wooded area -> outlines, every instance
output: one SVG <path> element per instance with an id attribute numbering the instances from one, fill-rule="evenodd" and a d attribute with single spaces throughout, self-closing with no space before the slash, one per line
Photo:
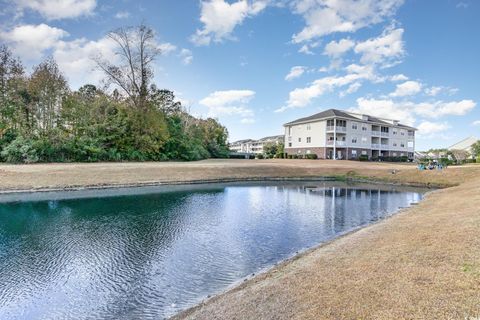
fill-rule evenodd
<path id="1" fill-rule="evenodd" d="M 88 83 L 73 92 L 54 59 L 50 57 L 32 69 L 32 74 L 27 74 L 21 62 L 6 45 L 0 45 L 0 161 L 22 163 L 47 162 L 102 161 L 195 160 L 213 157 L 225 157 L 228 153 L 228 130 L 213 118 L 201 119 L 194 117 L 177 101 L 172 91 L 159 89 L 153 82 L 155 58 L 160 54 L 153 30 L 146 25 L 120 28 L 107 34 L 117 45 L 116 64 L 108 57 L 94 57 L 97 67 L 105 73 L 105 86 L 100 88 Z"/>

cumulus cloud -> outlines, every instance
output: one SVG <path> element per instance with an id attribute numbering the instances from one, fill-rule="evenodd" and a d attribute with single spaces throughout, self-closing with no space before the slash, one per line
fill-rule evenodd
<path id="1" fill-rule="evenodd" d="M 360 98 L 356 100 L 357 104 L 357 107 L 352 108 L 348 111 L 364 114 L 367 114 L 378 117 L 390 119 L 395 119 L 400 121 L 405 124 L 409 125 L 413 125 L 415 121 L 415 118 L 411 110 L 402 107 L 393 101 L 389 99 L 376 99 Z"/>
<path id="2" fill-rule="evenodd" d="M 480 120 L 477 120 L 473 122 L 472 125 L 476 126 L 480 126 Z"/>
<path id="3" fill-rule="evenodd" d="M 408 80 L 409 78 L 403 74 L 395 74 L 397 75 L 393 75 L 389 77 L 389 80 L 393 82 L 404 81 Z"/>
<path id="4" fill-rule="evenodd" d="M 306 71 L 306 68 L 303 66 L 293 66 L 290 71 L 285 78 L 285 80 L 289 81 L 299 77 Z"/>
<path id="5" fill-rule="evenodd" d="M 37 12 L 47 19 L 50 20 L 55 20 L 67 18 L 76 18 L 78 17 L 92 14 L 97 5 L 96 0 L 15 0 L 15 4 L 22 10 L 29 9 Z"/>
<path id="6" fill-rule="evenodd" d="M 274 111 L 277 112 L 281 112 L 293 108 L 303 107 L 309 104 L 314 99 L 319 97 L 324 94 L 333 90 L 333 89 L 348 86 L 354 83 L 358 83 L 364 80 L 376 81 L 378 79 L 371 66 L 352 65 L 346 66 L 347 74 L 340 76 L 330 76 L 317 79 L 308 86 L 303 88 L 296 88 L 289 93 L 289 98 L 285 106 L 284 106 Z M 352 93 L 358 88 L 359 84 L 355 84 L 352 88 L 347 89 L 346 94 L 349 89 Z"/>
<path id="7" fill-rule="evenodd" d="M 416 81 L 407 81 L 400 84 L 396 85 L 396 90 L 390 94 L 390 96 L 395 97 L 401 97 L 414 95 L 420 92 L 422 88 L 422 84 Z"/>
<path id="8" fill-rule="evenodd" d="M 13 50 L 15 54 L 26 60 L 32 60 L 41 58 L 45 52 L 47 50 L 57 45 L 62 38 L 68 36 L 67 32 L 61 29 L 47 25 L 42 23 L 38 25 L 23 25 L 17 26 L 10 30 L 5 32 L 0 32 L 0 39 L 7 43 Z"/>
<path id="9" fill-rule="evenodd" d="M 449 123 L 443 122 L 444 123 L 426 121 L 422 121 L 417 127 L 419 135 L 423 136 L 427 136 L 448 130 L 450 127 Z"/>
<path id="10" fill-rule="evenodd" d="M 404 30 L 400 28 L 395 29 L 390 27 L 383 31 L 383 33 L 378 37 L 369 39 L 365 41 L 357 43 L 354 49 L 356 53 L 361 55 L 360 62 L 364 64 L 377 64 L 384 68 L 399 64 L 405 53 L 404 49 L 403 34 Z"/>
<path id="11" fill-rule="evenodd" d="M 191 50 L 183 48 L 180 52 L 179 55 L 179 56 L 182 60 L 182 63 L 185 65 L 190 65 L 193 59 L 193 55 Z"/>
<path id="12" fill-rule="evenodd" d="M 332 57 L 337 58 L 339 57 L 354 47 L 355 43 L 355 42 L 349 39 L 342 39 L 337 42 L 338 41 L 332 41 L 328 43 L 325 47 L 324 52 L 324 54 L 329 56 Z"/>
<path id="13" fill-rule="evenodd" d="M 415 104 L 410 104 L 418 115 L 434 118 L 437 118 L 445 116 L 461 116 L 466 114 L 472 110 L 476 106 L 476 102 L 472 100 L 462 100 L 460 101 L 455 101 L 445 102 L 443 101 L 427 102 Z"/>
<path id="14" fill-rule="evenodd" d="M 255 95 L 255 91 L 249 90 L 227 90 L 223 91 L 216 91 L 199 101 L 200 104 L 208 108 L 208 116 L 212 117 L 227 116 L 237 116 L 241 118 L 241 123 L 252 123 L 254 120 L 254 113 L 252 109 L 248 108 L 248 104 Z"/>
<path id="15" fill-rule="evenodd" d="M 202 29 L 197 29 L 195 34 L 191 36 L 191 41 L 197 45 L 209 45 L 212 41 L 217 42 L 227 39 L 232 38 L 232 33 L 237 25 L 241 25 L 246 18 L 255 16 L 265 9 L 269 3 L 269 0 L 259 0 L 253 1 L 241 0 L 231 3 L 224 0 L 206 0 L 201 2 L 201 9 L 200 20 L 203 24 Z"/>
<path id="16" fill-rule="evenodd" d="M 301 15 L 304 18 L 306 26 L 298 33 L 292 36 L 293 43 L 300 43 L 305 41 L 309 41 L 315 38 L 338 32 L 354 32 L 361 28 L 381 22 L 386 18 L 394 14 L 399 7 L 403 4 L 404 0 L 387 0 L 383 1 L 373 0 L 344 0 L 340 1 L 322 0 L 295 0 L 292 5 L 294 13 Z"/>

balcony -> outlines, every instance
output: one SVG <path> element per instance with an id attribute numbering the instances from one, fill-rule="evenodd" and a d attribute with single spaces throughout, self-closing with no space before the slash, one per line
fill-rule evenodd
<path id="1" fill-rule="evenodd" d="M 389 137 L 389 133 L 387 132 L 381 132 L 381 136 L 384 137 Z"/>
<path id="2" fill-rule="evenodd" d="M 371 132 L 372 136 L 379 136 L 377 137 L 381 136 L 381 132 L 380 131 L 376 131 L 372 130 Z"/>
<path id="3" fill-rule="evenodd" d="M 374 149 L 380 149 L 380 144 L 371 144 L 371 148 Z"/>
<path id="4" fill-rule="evenodd" d="M 344 141 L 336 141 L 335 147 L 336 146 L 341 147 L 346 146 L 346 142 Z M 333 140 L 329 140 L 328 142 L 327 140 L 327 145 L 329 146 L 333 146 L 333 142 L 334 142 Z"/>
<path id="5" fill-rule="evenodd" d="M 336 131 L 342 133 L 342 132 L 346 132 L 346 127 L 338 126 L 336 127 Z M 327 132 L 333 132 L 335 127 L 333 126 L 327 126 Z"/>

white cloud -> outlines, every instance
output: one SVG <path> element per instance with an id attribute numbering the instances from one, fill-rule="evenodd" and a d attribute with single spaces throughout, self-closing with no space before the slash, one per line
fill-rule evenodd
<path id="1" fill-rule="evenodd" d="M 97 5 L 96 0 L 16 0 L 15 2 L 20 9 L 28 9 L 36 11 L 48 20 L 55 20 L 67 18 L 74 18 L 92 14 Z"/>
<path id="2" fill-rule="evenodd" d="M 480 120 L 477 120 L 473 122 L 472 125 L 476 126 L 480 126 Z"/>
<path id="3" fill-rule="evenodd" d="M 306 68 L 303 66 L 296 66 L 292 67 L 289 73 L 285 78 L 285 80 L 289 81 L 299 77 L 306 71 Z"/>
<path id="4" fill-rule="evenodd" d="M 402 97 L 407 96 L 414 95 L 420 92 L 422 88 L 422 84 L 416 81 L 406 81 L 406 82 L 396 85 L 396 90 L 390 94 L 390 96 L 395 97 Z"/>
<path id="5" fill-rule="evenodd" d="M 348 73 L 342 76 L 330 76 L 322 78 L 316 80 L 308 86 L 303 88 L 296 88 L 289 93 L 289 98 L 285 106 L 284 106 L 274 111 L 277 112 L 282 112 L 288 109 L 293 108 L 303 107 L 309 104 L 313 99 L 318 97 L 337 88 L 343 87 L 364 80 L 377 81 L 378 79 L 374 72 L 372 67 L 370 66 L 349 65 L 346 69 Z M 350 89 L 352 91 L 359 85 L 357 84 Z"/>
<path id="6" fill-rule="evenodd" d="M 118 19 L 125 19 L 129 18 L 130 14 L 129 12 L 125 11 L 120 11 L 115 14 L 115 18 Z"/>
<path id="7" fill-rule="evenodd" d="M 68 36 L 67 32 L 61 29 L 47 25 L 42 23 L 38 25 L 20 25 L 6 32 L 0 32 L 0 39 L 6 42 L 13 50 L 15 54 L 26 60 L 32 60 L 41 58 L 46 50 L 50 49 L 58 44 L 62 38 Z"/>
<path id="8" fill-rule="evenodd" d="M 430 96 L 436 96 L 442 93 L 450 95 L 452 95 L 458 92 L 458 89 L 456 88 L 447 87 L 439 86 L 433 86 L 425 89 L 425 94 L 429 95 Z"/>
<path id="9" fill-rule="evenodd" d="M 115 62 L 116 58 L 115 52 L 116 44 L 107 36 L 96 41 L 88 40 L 84 38 L 66 42 L 61 40 L 54 48 L 53 56 L 57 62 L 60 68 L 68 79 L 70 84 L 74 89 L 79 87 L 84 84 L 88 83 L 97 84 L 100 80 L 104 78 L 104 74 L 96 68 L 96 65 L 92 58 L 100 55 L 108 58 L 111 62 Z"/>
<path id="10" fill-rule="evenodd" d="M 255 95 L 255 91 L 249 90 L 228 90 L 224 91 L 216 91 L 199 101 L 200 104 L 208 108 L 208 117 L 229 116 L 238 116 L 242 118 L 241 123 L 252 123 L 254 116 L 254 111 L 247 106 L 250 101 Z"/>
<path id="11" fill-rule="evenodd" d="M 362 85 L 361 82 L 354 82 L 345 90 L 340 93 L 340 97 L 343 97 L 349 94 L 350 94 L 354 93 L 358 91 Z"/>
<path id="12" fill-rule="evenodd" d="M 293 42 L 298 43 L 306 41 L 329 34 L 337 32 L 353 32 L 364 27 L 381 22 L 386 18 L 394 14 L 399 6 L 403 5 L 403 0 L 386 0 L 382 1 L 374 0 L 295 0 L 293 3 L 293 11 L 297 14 L 302 15 L 306 24 L 302 31 L 292 36 Z"/>
<path id="13" fill-rule="evenodd" d="M 390 26 L 378 37 L 369 39 L 363 42 L 359 42 L 355 47 L 354 51 L 361 55 L 360 61 L 365 64 L 377 64 L 384 68 L 393 66 L 401 62 L 401 59 L 404 55 L 404 43 L 402 39 L 404 30 L 401 28 L 394 29 Z"/>
<path id="14" fill-rule="evenodd" d="M 193 59 L 193 55 L 191 50 L 183 48 L 180 52 L 179 55 L 180 58 L 182 58 L 182 63 L 185 65 L 190 65 Z"/>
<path id="15" fill-rule="evenodd" d="M 422 121 L 417 127 L 418 131 L 419 134 L 423 136 L 427 136 L 442 132 L 449 129 L 451 127 L 445 122 L 441 123 L 435 122 L 426 121 Z"/>
<path id="16" fill-rule="evenodd" d="M 341 39 L 340 41 L 336 42 L 337 41 L 332 41 L 328 43 L 325 47 L 324 52 L 324 54 L 329 56 L 332 57 L 337 58 L 339 57 L 354 47 L 355 43 L 355 42 L 349 39 Z"/>
<path id="17" fill-rule="evenodd" d="M 303 45 L 302 46 L 298 51 L 299 53 L 303 53 L 309 55 L 314 55 L 314 53 L 311 49 L 317 48 L 321 43 L 320 41 L 316 41 L 316 42 L 307 43 Z"/>
<path id="18" fill-rule="evenodd" d="M 243 124 L 251 124 L 255 123 L 255 119 L 251 118 L 243 118 L 240 122 Z"/>
<path id="19" fill-rule="evenodd" d="M 476 106 L 476 102 L 472 100 L 462 100 L 460 101 L 455 101 L 447 102 L 441 101 L 420 103 L 416 104 L 411 104 L 418 115 L 434 118 L 438 118 L 444 116 L 461 116 L 466 114 L 472 110 Z"/>
<path id="20" fill-rule="evenodd" d="M 177 47 L 170 43 L 166 42 L 164 43 L 160 43 L 158 46 L 158 47 L 160 50 L 162 55 L 168 55 L 173 52 L 177 50 Z"/>
<path id="21" fill-rule="evenodd" d="M 211 41 L 218 42 L 232 37 L 231 35 L 236 26 L 241 24 L 246 18 L 255 16 L 265 9 L 269 2 L 268 0 L 257 0 L 249 3 L 247 0 L 239 0 L 230 4 L 224 0 L 205 0 L 201 2 L 201 9 L 200 20 L 203 24 L 203 29 L 197 29 L 195 34 L 191 36 L 191 41 L 197 45 L 209 45 Z"/>
<path id="22" fill-rule="evenodd" d="M 393 82 L 404 81 L 408 80 L 409 78 L 403 74 L 397 74 L 392 76 L 391 77 L 390 75 L 389 80 Z"/>
<path id="23" fill-rule="evenodd" d="M 415 118 L 412 112 L 407 108 L 405 108 L 389 99 L 379 99 L 381 100 L 374 99 L 360 98 L 356 100 L 357 102 L 357 107 L 351 109 L 348 111 L 366 114 L 378 117 L 398 120 L 407 125 L 411 125 L 415 122 Z"/>

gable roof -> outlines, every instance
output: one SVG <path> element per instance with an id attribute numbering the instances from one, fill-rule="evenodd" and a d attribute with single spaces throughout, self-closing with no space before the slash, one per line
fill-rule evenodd
<path id="1" fill-rule="evenodd" d="M 393 126 L 393 124 L 382 119 L 373 116 L 367 115 L 369 120 L 364 120 L 360 117 L 360 118 L 354 116 L 350 113 L 346 112 L 336 109 L 329 109 L 307 117 L 300 118 L 290 122 L 283 124 L 285 126 L 303 123 L 310 122 L 317 120 L 327 119 L 336 117 L 343 118 L 360 122 L 384 125 Z M 402 124 L 398 123 L 396 126 L 407 129 L 413 130 L 417 130 L 416 128 Z M 361 113 L 357 115 L 362 117 Z"/>
<path id="2" fill-rule="evenodd" d="M 468 137 L 456 143 L 448 148 L 450 150 L 457 150 L 470 149 L 471 146 L 478 141 L 479 141 L 479 139 L 473 136 Z"/>
<path id="3" fill-rule="evenodd" d="M 347 113 L 336 109 L 329 109 L 327 110 L 326 110 L 310 116 L 297 119 L 293 121 L 287 123 L 284 125 L 289 125 L 303 122 L 307 122 L 315 120 L 325 119 L 335 117 L 339 117 L 346 118 L 354 120 L 359 120 L 358 118 L 354 117 Z"/>

